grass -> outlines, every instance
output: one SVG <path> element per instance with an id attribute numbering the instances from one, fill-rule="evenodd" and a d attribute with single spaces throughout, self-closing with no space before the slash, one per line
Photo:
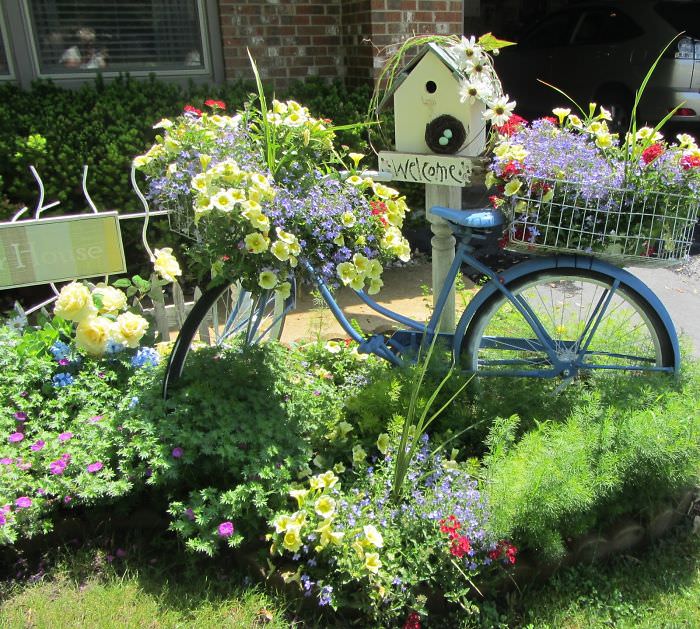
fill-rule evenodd
<path id="1" fill-rule="evenodd" d="M 0 625 L 3 629 L 71 627 L 168 628 L 271 627 L 316 626 L 315 618 L 307 617 L 306 625 L 295 619 L 287 602 L 280 596 L 265 592 L 257 586 L 242 586 L 234 572 L 209 570 L 179 573 L 172 565 L 156 569 L 147 563 L 104 564 L 104 554 L 94 551 L 80 551 L 63 555 L 50 572 L 36 583 L 19 582 L 5 587 L 0 604 Z M 619 556 L 606 564 L 588 564 L 561 571 L 543 585 L 524 587 L 497 601 L 487 601 L 480 617 L 449 619 L 449 626 L 543 629 L 648 628 L 700 628 L 700 535 L 690 533 L 690 523 L 687 519 L 668 537 L 636 553 Z M 428 626 L 446 627 L 444 618 Z"/>

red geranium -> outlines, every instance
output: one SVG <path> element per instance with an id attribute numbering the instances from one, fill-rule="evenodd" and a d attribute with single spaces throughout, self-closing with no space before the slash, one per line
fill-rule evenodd
<path id="1" fill-rule="evenodd" d="M 489 558 L 495 561 L 502 559 L 511 565 L 516 563 L 517 548 L 513 545 L 505 541 L 499 541 L 496 548 L 488 553 Z"/>
<path id="2" fill-rule="evenodd" d="M 420 617 L 416 611 L 412 611 L 408 616 L 403 626 L 403 629 L 421 629 Z"/>
<path id="3" fill-rule="evenodd" d="M 694 168 L 700 167 L 700 157 L 694 156 L 683 156 L 680 161 L 680 165 L 684 170 L 688 170 Z"/>
<path id="4" fill-rule="evenodd" d="M 209 99 L 204 102 L 205 105 L 214 109 L 222 109 L 222 110 L 226 109 L 226 105 L 224 101 L 218 100 Z"/>
<path id="5" fill-rule="evenodd" d="M 515 162 L 511 159 L 505 166 L 502 172 L 502 177 L 509 177 L 516 176 L 522 172 L 522 165 Z"/>
<path id="6" fill-rule="evenodd" d="M 461 558 L 470 551 L 471 547 L 470 541 L 468 537 L 464 536 L 455 536 L 452 541 L 450 548 L 450 553 L 454 556 Z"/>
<path id="7" fill-rule="evenodd" d="M 527 125 L 527 120 L 516 114 L 511 114 L 508 120 L 502 125 L 496 127 L 497 132 L 501 135 L 510 136 L 521 130 L 523 126 Z"/>
<path id="8" fill-rule="evenodd" d="M 650 163 L 664 153 L 664 149 L 662 145 L 658 143 L 655 143 L 646 148 L 642 153 L 641 157 L 645 164 L 649 164 Z"/>
<path id="9" fill-rule="evenodd" d="M 184 108 L 184 112 L 188 113 L 192 113 L 198 116 L 202 116 L 202 111 L 196 108 L 191 105 L 186 105 Z"/>

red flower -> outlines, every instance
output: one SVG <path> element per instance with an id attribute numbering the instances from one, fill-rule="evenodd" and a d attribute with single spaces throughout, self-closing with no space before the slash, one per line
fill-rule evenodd
<path id="1" fill-rule="evenodd" d="M 452 541 L 450 548 L 450 553 L 454 556 L 461 558 L 470 551 L 471 547 L 469 538 L 465 536 L 455 536 Z"/>
<path id="2" fill-rule="evenodd" d="M 226 103 L 220 100 L 207 99 L 203 104 L 214 109 L 220 109 L 225 110 L 226 108 Z"/>
<path id="3" fill-rule="evenodd" d="M 680 165 L 684 170 L 688 170 L 694 168 L 700 167 L 700 157 L 694 156 L 683 156 L 680 161 Z"/>
<path id="4" fill-rule="evenodd" d="M 403 626 L 403 629 L 421 629 L 420 617 L 416 611 L 412 611 L 408 616 Z"/>
<path id="5" fill-rule="evenodd" d="M 664 149 L 662 145 L 658 143 L 655 143 L 646 148 L 642 153 L 641 157 L 645 164 L 649 164 L 650 163 L 664 153 Z"/>
<path id="6" fill-rule="evenodd" d="M 503 540 L 497 543 L 496 548 L 488 553 L 489 558 L 495 561 L 503 559 L 501 560 L 513 566 L 516 562 L 517 548 L 513 545 Z"/>
<path id="7" fill-rule="evenodd" d="M 511 114 L 507 122 L 500 126 L 497 126 L 496 129 L 499 134 L 506 136 L 510 136 L 521 130 L 527 123 L 527 120 L 516 114 Z"/>
<path id="8" fill-rule="evenodd" d="M 492 207 L 496 209 L 500 207 L 503 203 L 504 202 L 502 198 L 497 195 L 492 195 L 488 197 Z"/>
<path id="9" fill-rule="evenodd" d="M 448 534 L 452 540 L 456 535 L 456 531 L 461 528 L 461 524 L 454 515 L 451 515 L 446 518 L 441 519 L 439 523 L 440 525 L 440 532 Z"/>
<path id="10" fill-rule="evenodd" d="M 372 209 L 371 211 L 372 215 L 377 215 L 381 214 L 386 213 L 388 209 L 385 203 L 381 201 L 370 201 L 370 205 Z"/>
<path id="11" fill-rule="evenodd" d="M 516 161 L 510 160 L 505 166 L 502 172 L 502 177 L 508 177 L 515 176 L 523 172 L 522 165 L 515 162 Z"/>
<path id="12" fill-rule="evenodd" d="M 190 105 L 186 105 L 183 110 L 187 113 L 192 113 L 198 116 L 202 116 L 202 111 Z"/>
<path id="13" fill-rule="evenodd" d="M 648 257 L 653 257 L 656 253 L 656 249 L 652 244 L 648 242 L 644 242 L 643 245 L 645 249 L 642 255 Z"/>
<path id="14" fill-rule="evenodd" d="M 221 260 L 225 262 L 229 261 L 231 257 L 225 254 L 221 256 Z"/>

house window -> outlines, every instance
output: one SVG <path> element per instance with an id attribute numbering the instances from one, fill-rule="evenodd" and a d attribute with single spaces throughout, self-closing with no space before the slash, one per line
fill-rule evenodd
<path id="1" fill-rule="evenodd" d="M 0 12 L 0 80 L 4 78 L 10 78 L 12 75 L 8 60 L 7 41 L 2 16 Z"/>
<path id="2" fill-rule="evenodd" d="M 107 72 L 188 72 L 200 73 L 208 69 L 209 63 L 204 27 L 202 0 L 27 0 L 39 74 L 43 76 L 93 72 L 100 70 Z"/>

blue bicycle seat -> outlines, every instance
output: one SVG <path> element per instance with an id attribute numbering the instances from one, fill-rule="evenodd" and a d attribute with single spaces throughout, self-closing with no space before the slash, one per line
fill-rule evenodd
<path id="1" fill-rule="evenodd" d="M 445 219 L 449 222 L 465 227 L 486 229 L 496 227 L 503 224 L 503 219 L 502 215 L 499 211 L 487 208 L 468 210 L 459 210 L 437 206 L 431 207 L 431 212 L 435 215 Z"/>

